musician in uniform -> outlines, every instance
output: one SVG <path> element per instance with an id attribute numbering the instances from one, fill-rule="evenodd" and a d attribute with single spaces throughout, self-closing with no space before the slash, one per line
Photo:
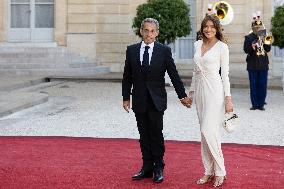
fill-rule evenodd
<path id="1" fill-rule="evenodd" d="M 264 111 L 265 100 L 267 92 L 267 81 L 269 66 L 269 60 L 267 54 L 271 49 L 271 44 L 264 44 L 264 40 L 266 33 L 266 31 L 260 17 L 259 12 L 258 15 L 253 17 L 253 20 L 251 25 L 252 31 L 250 34 L 246 35 L 243 47 L 244 52 L 247 54 L 246 60 L 247 64 L 247 69 L 249 77 L 250 87 L 250 97 L 252 106 L 249 110 L 254 110 L 258 109 Z"/>

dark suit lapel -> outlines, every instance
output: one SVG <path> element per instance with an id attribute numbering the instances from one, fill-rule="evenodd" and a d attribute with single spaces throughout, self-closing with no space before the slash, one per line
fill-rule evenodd
<path id="1" fill-rule="evenodd" d="M 136 47 L 135 53 L 136 51 L 135 56 L 135 57 L 137 64 L 138 67 L 141 68 L 140 56 L 140 52 L 141 44 L 143 42 L 141 42 L 137 44 Z"/>
<path id="2" fill-rule="evenodd" d="M 159 53 L 159 49 L 160 47 L 158 43 L 156 42 L 154 42 L 154 46 L 151 59 L 150 64 L 150 70 L 153 65 L 154 64 L 155 64 L 157 58 Z"/>

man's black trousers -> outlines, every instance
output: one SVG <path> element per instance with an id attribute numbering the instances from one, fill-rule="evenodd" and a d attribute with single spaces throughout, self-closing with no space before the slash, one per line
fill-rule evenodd
<path id="1" fill-rule="evenodd" d="M 150 170 L 154 168 L 164 168 L 164 163 L 163 158 L 165 150 L 163 132 L 162 134 L 163 126 L 163 117 L 164 113 L 157 110 L 149 94 L 148 93 L 148 98 L 146 106 L 147 106 L 146 112 L 140 113 L 135 113 L 137 124 L 138 129 L 140 136 L 140 146 L 142 155 L 143 163 L 143 168 Z"/>

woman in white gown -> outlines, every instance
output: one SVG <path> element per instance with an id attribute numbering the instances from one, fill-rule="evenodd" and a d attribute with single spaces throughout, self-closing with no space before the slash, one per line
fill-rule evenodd
<path id="1" fill-rule="evenodd" d="M 229 71 L 229 52 L 227 44 L 225 42 L 222 32 L 221 26 L 217 17 L 212 15 L 208 15 L 203 19 L 201 26 L 202 40 L 196 41 L 194 45 L 195 47 L 194 61 L 195 65 L 189 96 L 193 98 L 195 102 L 200 126 L 201 136 L 201 150 L 202 160 L 205 170 L 204 176 L 197 181 L 197 184 L 204 184 L 210 181 L 214 178 L 214 187 L 221 186 L 226 178 L 226 172 L 224 164 L 224 160 L 221 148 L 220 128 L 225 112 L 229 112 L 233 111 L 233 105 L 231 99 L 230 88 L 230 84 L 228 75 Z M 221 67 L 221 74 L 218 73 Z"/>

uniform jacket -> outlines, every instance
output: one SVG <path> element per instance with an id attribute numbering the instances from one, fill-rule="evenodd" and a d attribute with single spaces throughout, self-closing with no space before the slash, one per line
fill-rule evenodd
<path id="1" fill-rule="evenodd" d="M 253 34 L 255 33 L 250 33 L 249 35 L 245 36 L 245 39 L 243 49 L 244 51 L 247 55 L 246 59 L 247 65 L 247 70 L 268 70 L 269 68 L 268 66 L 269 62 L 268 57 L 266 52 L 264 56 L 261 55 L 259 56 L 256 55 L 256 50 L 253 49 L 251 45 L 252 45 L 252 43 L 257 41 L 258 39 L 257 35 Z M 263 46 L 265 51 L 268 52 L 271 50 L 271 45 L 266 45 L 264 44 Z"/>

